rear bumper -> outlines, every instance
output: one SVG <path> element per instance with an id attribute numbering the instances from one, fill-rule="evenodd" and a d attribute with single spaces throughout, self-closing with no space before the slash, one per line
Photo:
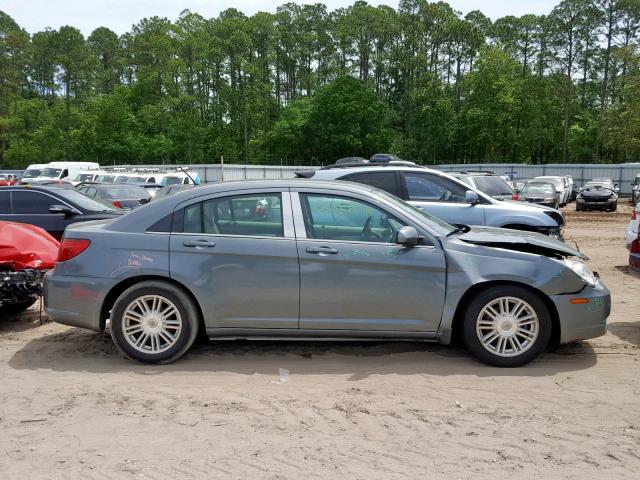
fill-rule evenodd
<path id="1" fill-rule="evenodd" d="M 102 305 L 105 297 L 115 283 L 114 279 L 107 279 L 87 277 L 69 277 L 55 274 L 55 269 L 45 275 L 43 288 L 44 308 L 48 316 L 57 323 L 98 331 L 102 331 L 105 327 L 101 324 L 100 317 Z"/>
<path id="2" fill-rule="evenodd" d="M 555 295 L 550 297 L 558 312 L 561 331 L 560 340 L 561 344 L 603 336 L 607 331 L 607 320 L 611 310 L 611 298 L 609 290 L 600 282 L 594 287 L 585 287 L 581 292 L 574 294 Z M 569 301 L 576 298 L 587 299 L 589 303 L 573 304 Z"/>

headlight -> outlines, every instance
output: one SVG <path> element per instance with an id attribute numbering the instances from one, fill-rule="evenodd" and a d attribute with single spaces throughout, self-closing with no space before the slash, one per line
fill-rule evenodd
<path id="1" fill-rule="evenodd" d="M 583 280 L 587 284 L 592 287 L 596 286 L 597 281 L 597 277 L 595 275 L 583 261 L 574 259 L 565 259 L 561 261 L 564 265 L 570 269 Z"/>
<path id="2" fill-rule="evenodd" d="M 548 197 L 546 198 L 544 198 L 544 202 L 553 202 L 555 199 L 556 198 Z"/>

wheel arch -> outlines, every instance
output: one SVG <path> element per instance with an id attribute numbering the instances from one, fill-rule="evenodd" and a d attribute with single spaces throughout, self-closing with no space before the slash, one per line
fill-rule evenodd
<path id="1" fill-rule="evenodd" d="M 543 292 L 527 284 L 521 282 L 496 280 L 497 281 L 487 281 L 472 285 L 462 296 L 458 302 L 451 326 L 451 343 L 461 344 L 461 334 L 465 308 L 468 305 L 475 295 L 479 294 L 484 289 L 496 286 L 517 286 L 528 290 L 536 295 L 542 300 L 549 311 L 552 323 L 552 331 L 549 346 L 553 347 L 559 344 L 561 336 L 561 326 L 558 312 L 556 307 L 552 300 Z"/>
<path id="2" fill-rule="evenodd" d="M 100 321 L 99 326 L 101 331 L 104 331 L 106 324 L 106 320 L 116 300 L 125 290 L 138 283 L 151 280 L 164 282 L 172 285 L 183 291 L 193 302 L 197 310 L 199 316 L 198 321 L 201 331 L 204 331 L 204 318 L 202 309 L 196 298 L 191 291 L 179 282 L 171 278 L 158 275 L 143 275 L 126 278 L 111 288 L 103 301 L 100 313 Z"/>

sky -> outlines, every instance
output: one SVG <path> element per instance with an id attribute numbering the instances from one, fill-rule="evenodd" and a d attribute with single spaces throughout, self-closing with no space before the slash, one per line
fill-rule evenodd
<path id="1" fill-rule="evenodd" d="M 56 29 L 64 25 L 71 25 L 81 30 L 83 34 L 88 35 L 97 27 L 105 26 L 120 34 L 130 31 L 132 25 L 144 17 L 159 16 L 175 20 L 183 9 L 189 9 L 207 18 L 215 17 L 223 10 L 234 7 L 248 15 L 261 11 L 275 12 L 277 7 L 288 0 L 97 0 L 0 0 L 0 9 L 12 17 L 20 26 L 33 33 L 48 27 Z M 560 0 L 449 0 L 448 3 L 455 9 L 464 13 L 478 9 L 493 19 L 508 15 L 518 16 L 527 13 L 544 14 L 549 13 Z M 297 0 L 296 3 L 324 3 L 329 10 L 354 4 L 354 0 Z M 368 0 L 371 5 L 388 4 L 396 9 L 398 4 L 398 0 L 388 1 Z"/>

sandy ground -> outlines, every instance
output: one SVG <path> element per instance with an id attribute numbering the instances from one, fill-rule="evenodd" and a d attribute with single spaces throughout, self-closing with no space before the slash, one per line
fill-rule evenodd
<path id="1" fill-rule="evenodd" d="M 187 357 L 170 366 L 148 367 L 122 359 L 106 336 L 46 322 L 40 326 L 37 310 L 0 322 L 0 479 L 52 478 L 129 479 L 236 478 L 240 479 L 365 478 L 529 479 L 534 478 L 640 478 L 640 281 L 627 273 L 627 255 L 622 238 L 630 209 L 625 205 L 618 214 L 568 212 L 568 241 L 577 241 L 613 292 L 614 304 L 609 333 L 600 339 L 565 346 L 521 369 L 505 370 L 486 367 L 458 348 L 409 343 L 207 343 L 196 346 Z M 290 370 L 287 382 L 279 382 L 278 368 Z"/>

